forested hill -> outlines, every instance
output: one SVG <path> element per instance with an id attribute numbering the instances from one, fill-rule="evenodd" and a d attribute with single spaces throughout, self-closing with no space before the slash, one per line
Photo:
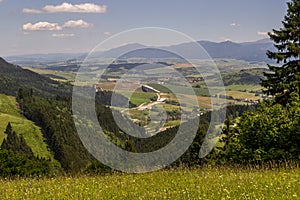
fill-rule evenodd
<path id="1" fill-rule="evenodd" d="M 40 96 L 46 97 L 59 95 L 64 96 L 71 94 L 71 86 L 67 84 L 61 83 L 58 82 L 31 71 L 22 68 L 16 65 L 11 64 L 7 62 L 2 58 L 0 56 L 0 83 L 1 81 L 0 89 L 0 93 L 8 95 L 15 96 L 19 88 L 28 89 L 33 91 L 35 95 Z"/>

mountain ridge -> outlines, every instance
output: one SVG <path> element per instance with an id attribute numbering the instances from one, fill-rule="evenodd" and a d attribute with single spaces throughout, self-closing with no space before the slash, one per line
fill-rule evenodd
<path id="1" fill-rule="evenodd" d="M 271 62 L 266 55 L 266 50 L 274 50 L 273 44 L 271 40 L 266 38 L 252 42 L 235 42 L 231 41 L 215 42 L 203 40 L 196 42 L 200 44 L 210 57 L 214 59 L 227 59 L 225 58 L 232 59 L 243 60 L 253 62 L 253 61 L 260 62 Z M 155 48 L 159 49 L 162 48 L 167 51 L 174 51 L 184 54 L 187 58 L 192 59 L 200 59 L 207 58 L 207 56 L 200 55 L 200 57 L 198 52 L 193 51 L 195 43 L 183 43 L 174 45 L 157 47 L 143 45 L 138 43 L 132 43 L 121 46 L 112 48 L 108 50 L 104 51 L 93 52 L 93 56 L 97 57 L 106 58 L 116 58 L 133 50 L 147 48 L 148 50 L 144 52 L 129 53 L 130 57 L 149 58 L 156 58 L 152 56 L 155 56 L 159 58 L 165 58 L 159 54 L 161 53 L 155 52 Z M 64 54 L 39 54 L 25 55 L 4 57 L 10 62 L 22 65 L 30 64 L 30 62 L 48 62 L 61 60 L 64 61 L 72 59 L 76 59 L 83 60 L 89 53 L 74 53 L 76 54 L 69 53 Z M 153 51 L 149 51 L 150 47 Z"/>

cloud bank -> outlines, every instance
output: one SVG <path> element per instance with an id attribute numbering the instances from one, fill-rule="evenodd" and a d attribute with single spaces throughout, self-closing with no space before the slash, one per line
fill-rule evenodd
<path id="1" fill-rule="evenodd" d="M 56 13 L 60 12 L 73 13 L 106 13 L 107 9 L 107 6 L 105 5 L 99 5 L 91 3 L 75 4 L 68 3 L 64 2 L 64 3 L 54 6 L 56 5 L 47 5 L 45 6 L 41 9 L 35 9 L 25 8 L 23 9 L 23 13 L 33 14 L 48 13 Z"/>

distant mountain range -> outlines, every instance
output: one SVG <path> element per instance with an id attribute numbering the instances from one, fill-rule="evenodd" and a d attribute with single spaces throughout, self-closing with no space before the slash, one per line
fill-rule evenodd
<path id="1" fill-rule="evenodd" d="M 221 58 L 243 60 L 253 62 L 271 62 L 271 60 L 267 58 L 266 54 L 267 50 L 275 51 L 272 41 L 268 39 L 263 39 L 253 42 L 249 42 L 239 43 L 228 41 L 223 42 L 199 41 L 198 42 L 206 51 L 211 58 L 216 59 Z M 202 54 L 195 50 L 195 43 L 184 43 L 172 46 L 158 47 L 153 47 L 142 45 L 137 43 L 133 43 L 105 51 L 93 53 L 93 56 L 97 57 L 106 58 L 144 58 L 148 59 L 155 58 L 173 58 L 177 56 L 170 52 L 175 52 L 179 55 L 185 55 L 185 58 L 192 59 L 200 59 L 207 58 L 207 55 Z M 30 64 L 33 62 L 51 62 L 64 61 L 72 59 L 82 60 L 87 56 L 86 52 L 81 54 L 43 54 L 23 55 L 6 57 L 7 60 L 14 63 L 23 65 Z M 164 51 L 160 50 L 164 48 Z M 135 51 L 131 50 L 138 49 Z"/>
<path id="2" fill-rule="evenodd" d="M 270 62 L 270 60 L 266 55 L 267 50 L 275 51 L 274 44 L 268 39 L 264 39 L 254 42 L 236 43 L 228 41 L 219 43 L 204 41 L 199 42 L 212 58 L 227 58 L 240 60 L 251 61 L 261 61 Z"/>
<path id="3" fill-rule="evenodd" d="M 198 44 L 200 44 L 207 53 L 206 55 L 202 52 L 198 52 L 199 48 L 195 43 L 184 43 L 176 45 L 164 47 L 149 47 L 139 44 L 130 44 L 116 48 L 103 52 L 95 53 L 95 56 L 103 57 L 108 58 L 115 58 L 123 54 L 125 54 L 119 58 L 148 58 L 146 59 L 155 58 L 174 58 L 178 57 L 171 52 L 176 52 L 179 56 L 183 54 L 185 58 L 192 59 L 207 59 L 207 54 L 213 59 L 221 58 L 243 60 L 253 62 L 270 62 L 266 55 L 267 50 L 275 50 L 272 42 L 268 39 L 264 39 L 254 42 L 236 43 L 229 41 L 221 42 L 219 43 L 207 41 L 199 41 Z M 136 48 L 138 50 L 131 51 Z"/>

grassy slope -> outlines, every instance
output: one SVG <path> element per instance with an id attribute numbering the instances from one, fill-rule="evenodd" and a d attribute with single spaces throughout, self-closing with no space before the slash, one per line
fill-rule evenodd
<path id="1" fill-rule="evenodd" d="M 156 94 L 155 93 L 139 92 L 134 92 L 131 97 L 130 100 L 130 101 L 138 106 L 142 104 L 143 103 L 147 103 L 151 102 L 150 98 L 156 97 Z"/>
<path id="2" fill-rule="evenodd" d="M 288 169 L 274 169 L 270 170 L 219 168 L 203 168 L 205 169 L 183 170 L 165 170 L 142 174 L 117 174 L 102 176 L 58 177 L 54 178 L 34 179 L 0 180 L 0 189 L 1 199 L 209 199 L 300 199 L 300 168 Z"/>
<path id="3" fill-rule="evenodd" d="M 5 137 L 4 131 L 9 121 L 10 122 L 14 131 L 19 134 L 22 134 L 28 144 L 32 149 L 35 155 L 46 158 L 51 158 L 51 160 L 54 160 L 53 155 L 49 151 L 42 135 L 41 129 L 32 122 L 28 120 L 22 116 L 16 106 L 16 101 L 14 97 L 4 95 L 0 93 L 0 145 Z"/>
<path id="4" fill-rule="evenodd" d="M 129 100 L 134 104 L 138 106 L 144 103 L 148 103 L 152 101 L 149 99 L 154 98 L 158 96 L 154 93 L 151 93 L 143 92 L 139 90 L 132 93 L 132 92 L 125 91 L 121 91 L 117 90 L 116 92 L 124 96 L 129 97 L 130 97 Z"/>

